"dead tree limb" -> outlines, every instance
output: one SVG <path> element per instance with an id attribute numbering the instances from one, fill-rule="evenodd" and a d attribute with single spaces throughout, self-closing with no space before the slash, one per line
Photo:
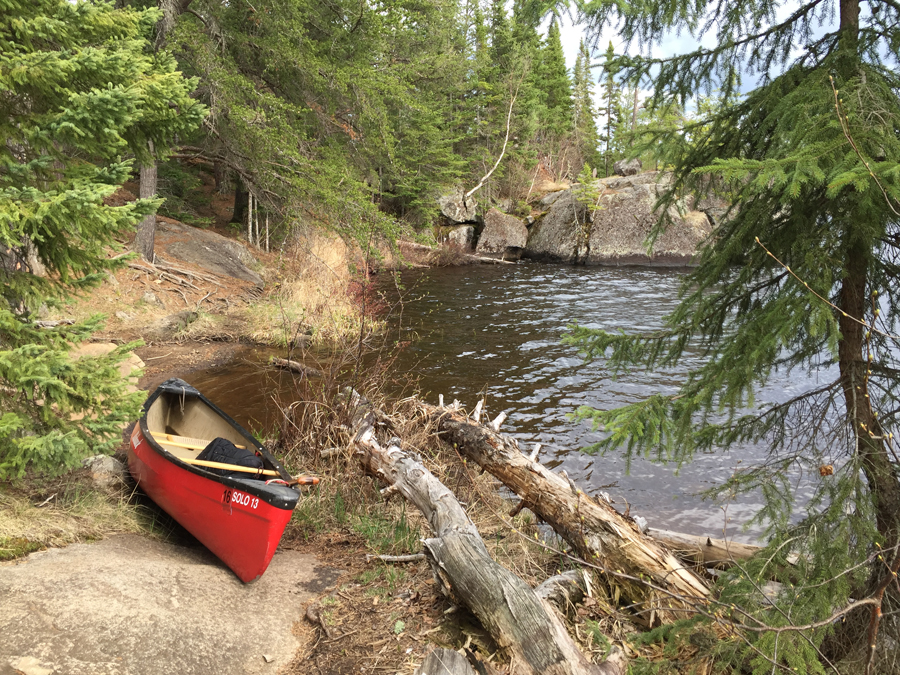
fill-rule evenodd
<path id="1" fill-rule="evenodd" d="M 370 412 L 367 418 L 357 414 L 355 441 L 363 467 L 371 474 L 392 485 L 424 514 L 435 536 L 424 541 L 426 552 L 431 556 L 434 572 L 479 619 L 498 644 L 510 657 L 514 672 L 523 675 L 624 675 L 626 668 L 621 652 L 599 665 L 590 663 L 574 643 L 554 610 L 518 577 L 491 558 L 477 529 L 453 494 L 418 461 L 403 451 L 394 442 L 383 448 L 374 437 L 373 416 Z"/>
<path id="2" fill-rule="evenodd" d="M 674 554 L 652 539 L 642 534 L 634 523 L 604 502 L 593 499 L 576 488 L 570 481 L 525 456 L 512 439 L 482 425 L 474 424 L 460 413 L 420 403 L 420 408 L 435 425 L 442 437 L 457 447 L 460 453 L 491 473 L 522 498 L 528 508 L 553 527 L 555 531 L 574 547 L 582 558 L 605 572 L 608 582 L 631 606 L 639 621 L 649 626 L 687 617 L 705 603 L 710 591 L 705 581 L 681 563 Z"/>
<path id="3" fill-rule="evenodd" d="M 317 369 L 292 360 L 284 359 L 272 356 L 270 359 L 270 364 L 276 367 L 288 370 L 309 377 L 323 377 L 323 372 Z"/>
<path id="4" fill-rule="evenodd" d="M 665 530 L 651 528 L 646 531 L 646 535 L 662 543 L 670 549 L 681 559 L 697 565 L 719 569 L 726 569 L 734 565 L 736 561 L 746 560 L 760 551 L 761 547 L 737 542 L 703 536 L 698 536 Z"/>
<path id="5" fill-rule="evenodd" d="M 445 648 L 435 647 L 427 656 L 414 675 L 476 675 L 475 671 L 462 654 Z"/>

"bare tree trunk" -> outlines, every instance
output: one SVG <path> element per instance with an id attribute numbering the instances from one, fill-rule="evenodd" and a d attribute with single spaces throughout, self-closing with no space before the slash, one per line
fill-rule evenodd
<path id="1" fill-rule="evenodd" d="M 427 656 L 414 675 L 476 675 L 475 671 L 471 667 L 465 657 L 458 652 L 445 648 L 435 647 Z"/>
<path id="2" fill-rule="evenodd" d="M 134 249 L 142 258 L 150 263 L 154 263 L 154 253 L 156 222 L 156 216 L 155 212 L 143 219 L 138 225 L 134 243 Z M 157 166 L 155 156 L 150 164 L 141 164 L 140 172 L 139 198 L 144 199 L 150 199 L 155 197 L 157 192 Z M 151 155 L 153 154 L 153 143 L 149 143 Z"/>
<path id="3" fill-rule="evenodd" d="M 639 91 L 638 87 L 639 81 L 635 81 L 635 87 L 633 103 L 633 111 L 631 129 L 633 134 L 636 130 L 638 108 L 638 99 Z"/>
<path id="4" fill-rule="evenodd" d="M 245 213 L 247 209 L 249 197 L 249 193 L 245 190 L 242 178 L 238 176 L 235 180 L 233 215 L 229 222 L 243 224 Z"/>
<path id="5" fill-rule="evenodd" d="M 213 172 L 216 191 L 223 196 L 228 193 L 228 184 L 229 170 L 226 164 L 220 161 L 213 161 Z"/>
<path id="6" fill-rule="evenodd" d="M 159 0 L 159 8 L 163 14 L 156 26 L 156 32 L 155 51 L 163 48 L 169 34 L 173 28 L 177 19 L 187 8 L 192 0 Z M 145 217 L 138 226 L 133 249 L 146 261 L 153 263 L 154 259 L 155 232 L 157 223 L 155 212 Z M 149 141 L 149 148 L 151 159 L 149 164 L 142 164 L 140 168 L 140 178 L 139 195 L 141 199 L 154 198 L 157 194 L 157 162 L 152 141 Z"/>
<path id="7" fill-rule="evenodd" d="M 459 413 L 420 403 L 421 408 L 437 427 L 440 434 L 457 448 L 460 453 L 491 473 L 522 498 L 527 507 L 549 524 L 589 562 L 595 564 L 605 572 L 608 583 L 617 589 L 634 610 L 638 620 L 647 625 L 671 622 L 691 615 L 698 606 L 705 604 L 709 591 L 706 582 L 685 566 L 665 547 L 641 533 L 632 520 L 621 515 L 605 502 L 595 500 L 584 494 L 568 480 L 524 456 L 512 440 L 486 427 L 471 422 Z"/>
<path id="8" fill-rule="evenodd" d="M 644 533 L 649 537 L 665 545 L 681 559 L 697 565 L 719 569 L 728 569 L 737 561 L 747 560 L 761 550 L 760 546 L 751 545 L 703 536 L 690 535 L 666 530 L 661 530 L 650 528 Z"/>
<path id="9" fill-rule="evenodd" d="M 452 493 L 422 465 L 393 444 L 384 449 L 375 439 L 372 423 L 364 419 L 357 427 L 356 443 L 360 451 L 360 460 L 367 471 L 394 486 L 425 515 L 435 535 L 424 542 L 426 550 L 433 560 L 435 574 L 478 618 L 511 660 L 511 672 L 521 675 L 624 675 L 626 671 L 624 654 L 617 650 L 602 666 L 590 663 L 574 643 L 554 610 L 520 579 L 491 558 L 476 528 Z"/>

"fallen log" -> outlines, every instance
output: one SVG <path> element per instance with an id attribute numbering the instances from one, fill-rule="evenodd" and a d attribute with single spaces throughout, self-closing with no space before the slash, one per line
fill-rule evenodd
<path id="1" fill-rule="evenodd" d="M 604 664 L 592 664 L 576 646 L 559 617 L 548 602 L 541 599 L 524 581 L 492 559 L 477 529 L 453 494 L 418 461 L 400 449 L 394 440 L 385 448 L 376 441 L 372 424 L 374 417 L 370 412 L 367 416 L 355 415 L 355 441 L 363 467 L 371 474 L 392 485 L 424 514 L 434 534 L 424 544 L 436 577 L 475 614 L 497 643 L 510 656 L 510 671 L 522 675 L 626 675 L 625 656 L 617 649 Z"/>
<path id="2" fill-rule="evenodd" d="M 276 367 L 288 370 L 309 377 L 323 377 L 323 372 L 317 369 L 292 360 L 285 359 L 272 356 L 270 359 L 270 364 Z"/>
<path id="3" fill-rule="evenodd" d="M 665 530 L 649 528 L 646 535 L 670 548 L 680 558 L 696 565 L 718 569 L 726 569 L 734 565 L 736 561 L 747 560 L 761 550 L 761 547 L 737 542 L 703 536 L 698 536 Z"/>
<path id="4" fill-rule="evenodd" d="M 514 440 L 483 425 L 475 424 L 458 412 L 419 403 L 419 407 L 435 425 L 440 435 L 456 447 L 462 456 L 473 461 L 492 474 L 523 499 L 526 506 L 547 523 L 575 549 L 581 557 L 604 572 L 613 592 L 626 600 L 640 622 L 648 626 L 669 622 L 689 616 L 697 609 L 705 605 L 709 592 L 708 584 L 662 545 L 641 533 L 632 520 L 620 514 L 607 503 L 587 496 L 569 480 L 523 455 Z"/>
<path id="5" fill-rule="evenodd" d="M 435 647 L 427 656 L 419 668 L 415 671 L 414 675 L 476 675 L 474 670 L 463 655 L 455 651 L 448 649 L 439 647 Z"/>
<path id="6" fill-rule="evenodd" d="M 587 582 L 585 578 L 585 573 L 580 570 L 570 570 L 547 579 L 535 588 L 535 593 L 541 598 L 549 602 L 563 615 L 573 614 L 574 607 L 582 602 L 587 593 Z"/>

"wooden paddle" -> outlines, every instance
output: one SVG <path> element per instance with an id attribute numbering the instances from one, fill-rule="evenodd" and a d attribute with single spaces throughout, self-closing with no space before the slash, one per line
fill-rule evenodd
<path id="1" fill-rule="evenodd" d="M 188 464 L 206 467 L 273 477 L 281 478 L 281 474 L 274 470 L 268 470 L 225 463 L 182 457 L 177 458 Z M 202 450 L 209 442 L 204 440 L 151 431 L 151 435 L 159 442 L 164 444 L 187 449 Z M 285 481 L 287 485 L 315 485 L 319 484 L 319 477 L 301 475 L 293 478 L 289 481 Z M 236 445 L 237 448 L 246 449 L 246 446 Z"/>

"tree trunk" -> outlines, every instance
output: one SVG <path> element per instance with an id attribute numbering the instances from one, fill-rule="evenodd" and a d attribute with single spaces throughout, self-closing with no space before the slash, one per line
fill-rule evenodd
<path id="1" fill-rule="evenodd" d="M 900 594 L 893 583 L 885 588 L 895 574 L 892 569 L 899 554 L 895 548 L 900 542 L 900 484 L 883 439 L 885 434 L 872 407 L 868 388 L 867 329 L 861 322 L 865 320 L 868 297 L 867 288 L 869 246 L 858 240 L 849 244 L 845 266 L 846 275 L 841 284 L 838 323 L 842 338 L 839 344 L 839 367 L 848 420 L 856 443 L 855 451 L 859 458 L 873 501 L 877 529 L 882 539 L 880 548 L 894 551 L 884 562 L 873 566 L 864 594 L 868 597 L 878 596 L 892 608 L 900 602 Z M 824 647 L 830 657 L 840 659 L 857 646 L 865 644 L 874 653 L 881 607 L 872 609 L 862 608 L 847 618 Z"/>
<path id="2" fill-rule="evenodd" d="M 751 545 L 703 536 L 698 536 L 665 530 L 661 530 L 650 528 L 644 533 L 649 537 L 663 544 L 675 553 L 681 560 L 685 560 L 695 565 L 725 570 L 731 567 L 738 561 L 747 560 L 761 550 L 760 546 Z"/>
<path id="3" fill-rule="evenodd" d="M 163 14 L 156 26 L 156 34 L 155 51 L 162 49 L 169 34 L 174 27 L 175 22 L 180 14 L 186 9 L 192 0 L 160 0 L 159 6 Z M 134 249 L 142 258 L 150 263 L 154 262 L 155 231 L 157 222 L 155 212 L 145 217 L 138 226 L 134 244 Z M 152 141 L 148 141 L 151 158 L 150 164 L 142 164 L 140 168 L 140 174 L 139 197 L 143 199 L 156 198 L 158 185 L 157 176 L 157 160 L 155 155 Z"/>
<path id="4" fill-rule="evenodd" d="M 154 253 L 156 222 L 156 216 L 155 212 L 143 219 L 138 225 L 134 243 L 134 249 L 142 258 L 150 263 L 154 263 Z M 141 164 L 140 172 L 139 198 L 144 199 L 151 199 L 155 197 L 157 192 L 157 164 L 154 156 L 150 164 Z M 151 156 L 153 153 L 153 145 L 151 141 L 150 146 Z"/>
<path id="5" fill-rule="evenodd" d="M 461 414 L 422 403 L 420 407 L 436 426 L 441 436 L 453 444 L 461 454 L 491 473 L 522 498 L 528 508 L 549 524 L 587 561 L 598 566 L 606 575 L 607 582 L 632 606 L 638 620 L 649 626 L 689 617 L 697 606 L 704 605 L 709 593 L 707 584 L 664 547 L 641 533 L 632 520 L 621 515 L 606 503 L 590 498 L 561 476 L 523 455 L 512 440 L 485 427 L 472 423 Z"/>
<path id="6" fill-rule="evenodd" d="M 574 643 L 554 610 L 520 579 L 491 558 L 476 528 L 452 493 L 421 464 L 393 444 L 386 448 L 381 447 L 375 439 L 370 415 L 354 425 L 358 430 L 355 439 L 360 452 L 360 460 L 367 471 L 394 486 L 425 515 L 435 536 L 423 542 L 433 561 L 434 574 L 474 613 L 511 660 L 511 671 L 521 675 L 624 675 L 627 668 L 620 650 L 600 666 L 589 662 Z"/>
<path id="7" fill-rule="evenodd" d="M 236 177 L 235 182 L 234 202 L 233 213 L 230 223 L 236 223 L 243 224 L 248 204 L 249 193 L 244 188 L 243 182 L 240 177 Z"/>
<path id="8" fill-rule="evenodd" d="M 213 161 L 213 172 L 216 191 L 221 195 L 227 194 L 228 188 L 229 169 L 227 165 L 220 161 Z"/>

